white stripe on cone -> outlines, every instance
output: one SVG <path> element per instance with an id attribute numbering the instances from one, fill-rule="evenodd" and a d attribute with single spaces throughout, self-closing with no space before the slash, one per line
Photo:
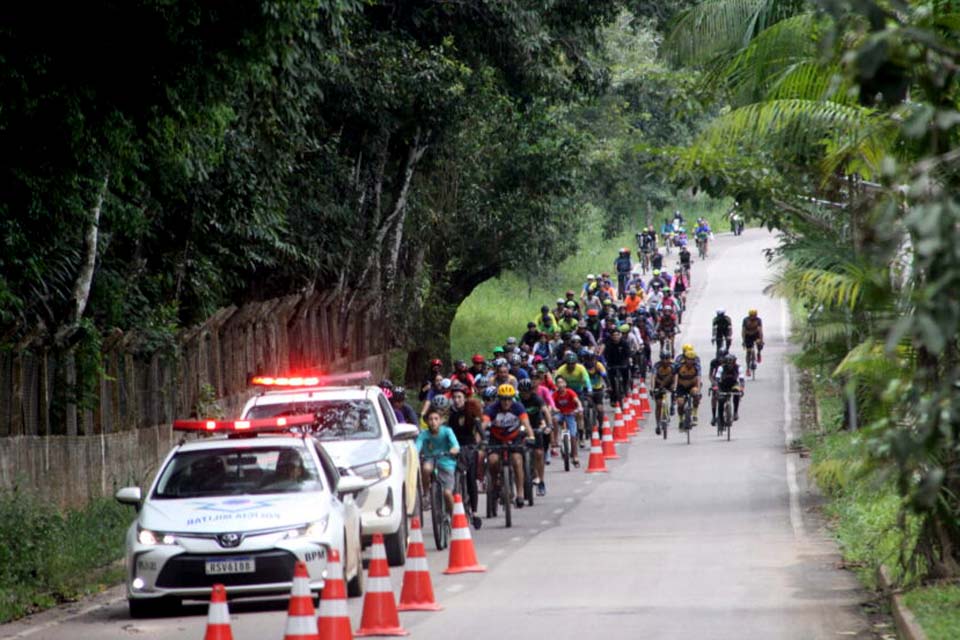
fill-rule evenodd
<path id="1" fill-rule="evenodd" d="M 317 632 L 317 624 L 315 619 L 311 616 L 288 616 L 285 631 L 285 636 L 316 636 Z"/>
<path id="2" fill-rule="evenodd" d="M 455 500 L 453 515 L 465 515 L 465 511 L 462 502 L 456 502 Z"/>
<path id="3" fill-rule="evenodd" d="M 612 441 L 613 439 L 611 434 L 610 436 L 609 430 L 606 426 L 604 429 L 604 435 L 602 436 L 602 440 L 603 442 Z"/>
<path id="4" fill-rule="evenodd" d="M 372 548 L 370 556 L 370 560 L 386 559 L 386 555 L 385 550 L 383 544 L 375 544 Z"/>
<path id="5" fill-rule="evenodd" d="M 295 577 L 293 583 L 291 594 L 292 597 L 311 597 L 311 591 L 309 585 L 309 578 Z"/>
<path id="6" fill-rule="evenodd" d="M 342 566 L 341 562 L 332 562 L 327 564 L 326 569 L 327 569 L 327 573 L 326 580 L 341 580 L 344 578 Z"/>
<path id="7" fill-rule="evenodd" d="M 451 535 L 451 540 L 456 541 L 471 540 L 471 536 L 468 528 L 458 528 L 452 530 Z"/>
<path id="8" fill-rule="evenodd" d="M 226 603 L 211 603 L 209 607 L 208 618 L 208 624 L 228 624 L 230 623 L 228 607 Z"/>
<path id="9" fill-rule="evenodd" d="M 423 543 L 422 529 L 420 528 L 412 528 L 410 530 L 409 543 Z"/>
<path id="10" fill-rule="evenodd" d="M 333 600 L 321 598 L 318 613 L 319 617 L 332 618 L 337 618 L 346 617 L 348 614 L 347 602 L 343 599 L 335 599 Z"/>
<path id="11" fill-rule="evenodd" d="M 426 557 L 412 557 L 408 556 L 405 566 L 405 571 L 410 572 L 429 572 L 429 568 Z"/>
<path id="12" fill-rule="evenodd" d="M 390 578 L 386 577 L 367 577 L 367 591 L 373 593 L 392 592 L 392 584 Z"/>

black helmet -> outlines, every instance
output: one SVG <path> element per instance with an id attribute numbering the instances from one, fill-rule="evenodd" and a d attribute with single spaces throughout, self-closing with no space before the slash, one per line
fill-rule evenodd
<path id="1" fill-rule="evenodd" d="M 664 350 L 663 349 L 660 353 L 660 359 L 663 360 L 669 360 L 671 359 L 671 355 L 668 351 Z"/>
<path id="2" fill-rule="evenodd" d="M 728 353 L 724 355 L 724 361 L 727 363 L 732 363 L 736 362 L 736 356 L 732 353 Z"/>
<path id="3" fill-rule="evenodd" d="M 401 386 L 395 386 L 392 392 L 392 399 L 401 401 L 405 400 L 405 387 Z"/>
<path id="4" fill-rule="evenodd" d="M 466 361 L 462 360 L 456 360 L 454 363 L 454 369 L 458 371 L 464 370 L 468 367 Z"/>
<path id="5" fill-rule="evenodd" d="M 454 380 L 451 385 L 449 390 L 451 394 L 458 392 L 466 394 L 466 386 L 461 383 L 457 380 Z"/>
<path id="6" fill-rule="evenodd" d="M 377 384 L 381 389 L 385 389 L 394 390 L 394 384 L 388 379 L 383 379 Z"/>
<path id="7" fill-rule="evenodd" d="M 529 392 L 533 390 L 533 382 L 529 379 L 523 379 L 518 382 L 518 390 L 521 392 Z"/>

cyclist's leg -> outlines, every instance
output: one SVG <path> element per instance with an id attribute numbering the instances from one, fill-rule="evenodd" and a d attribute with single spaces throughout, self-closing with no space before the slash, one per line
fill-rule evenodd
<path id="1" fill-rule="evenodd" d="M 520 500 L 524 495 L 524 463 L 522 453 L 516 452 L 511 452 L 510 455 L 511 464 L 513 465 L 514 470 L 515 490 L 516 488 L 515 496 Z"/>
<path id="2" fill-rule="evenodd" d="M 425 495 L 429 495 L 430 488 L 431 488 L 434 463 L 426 460 L 421 462 L 421 475 L 422 473 L 421 482 Z"/>
<path id="3" fill-rule="evenodd" d="M 595 390 L 592 395 L 592 401 L 597 417 L 597 423 L 601 425 L 603 424 L 604 416 L 603 389 L 599 390 Z"/>
<path id="4" fill-rule="evenodd" d="M 453 510 L 453 490 L 455 482 L 455 472 L 438 466 L 438 478 L 443 490 L 444 497 L 446 504 L 447 512 L 452 514 Z"/>
<path id="5" fill-rule="evenodd" d="M 475 448 L 471 447 L 467 447 L 463 459 L 465 466 L 465 473 L 467 485 L 466 490 L 471 512 L 476 514 L 478 507 L 479 494 L 477 486 L 477 456 Z"/>
<path id="6" fill-rule="evenodd" d="M 717 415 L 718 403 L 718 399 L 717 394 L 718 390 L 716 386 L 712 386 L 711 403 L 711 409 L 712 417 L 711 424 L 716 427 Z"/>
<path id="7" fill-rule="evenodd" d="M 578 446 L 576 446 L 577 440 L 577 429 L 578 429 L 576 416 L 573 414 L 560 414 L 560 428 L 566 428 L 569 434 L 571 445 L 571 456 L 573 461 L 578 461 Z"/>

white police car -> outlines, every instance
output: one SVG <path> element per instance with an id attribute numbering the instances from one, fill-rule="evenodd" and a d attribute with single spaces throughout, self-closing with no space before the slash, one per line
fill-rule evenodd
<path id="1" fill-rule="evenodd" d="M 337 549 L 343 560 L 349 595 L 360 596 L 363 590 L 359 509 L 353 498 L 365 490 L 369 482 L 358 476 L 341 476 L 323 446 L 309 434 L 291 432 L 315 421 L 314 415 L 262 420 L 174 422 L 174 430 L 226 434 L 178 444 L 168 455 L 146 493 L 136 486 L 118 490 L 116 500 L 136 506 L 138 513 L 126 536 L 127 588 L 130 613 L 134 618 L 159 613 L 185 599 L 207 599 L 214 583 L 223 583 L 231 597 L 289 594 L 296 560 L 307 563 L 312 591 L 319 591 L 323 586 L 330 549 Z"/>
<path id="2" fill-rule="evenodd" d="M 405 560 L 409 516 L 413 515 L 417 502 L 419 475 L 419 459 L 413 443 L 419 432 L 418 426 L 398 422 L 390 403 L 379 387 L 361 383 L 370 377 L 369 371 L 349 374 L 322 376 L 280 377 L 256 376 L 251 381 L 264 390 L 245 404 L 242 415 L 246 420 L 305 414 L 315 415 L 314 436 L 330 454 L 342 474 L 367 479 L 372 484 L 357 499 L 362 515 L 362 534 L 366 545 L 375 533 L 383 534 L 388 562 L 392 566 L 402 566 Z"/>

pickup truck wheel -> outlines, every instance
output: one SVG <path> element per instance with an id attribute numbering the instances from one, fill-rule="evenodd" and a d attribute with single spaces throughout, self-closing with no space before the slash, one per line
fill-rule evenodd
<path id="1" fill-rule="evenodd" d="M 406 502 L 404 497 L 401 507 L 401 512 L 400 525 L 398 529 L 395 533 L 387 535 L 384 540 L 386 553 L 389 566 L 404 566 L 406 557 L 407 533 L 408 526 L 407 521 Z"/>

